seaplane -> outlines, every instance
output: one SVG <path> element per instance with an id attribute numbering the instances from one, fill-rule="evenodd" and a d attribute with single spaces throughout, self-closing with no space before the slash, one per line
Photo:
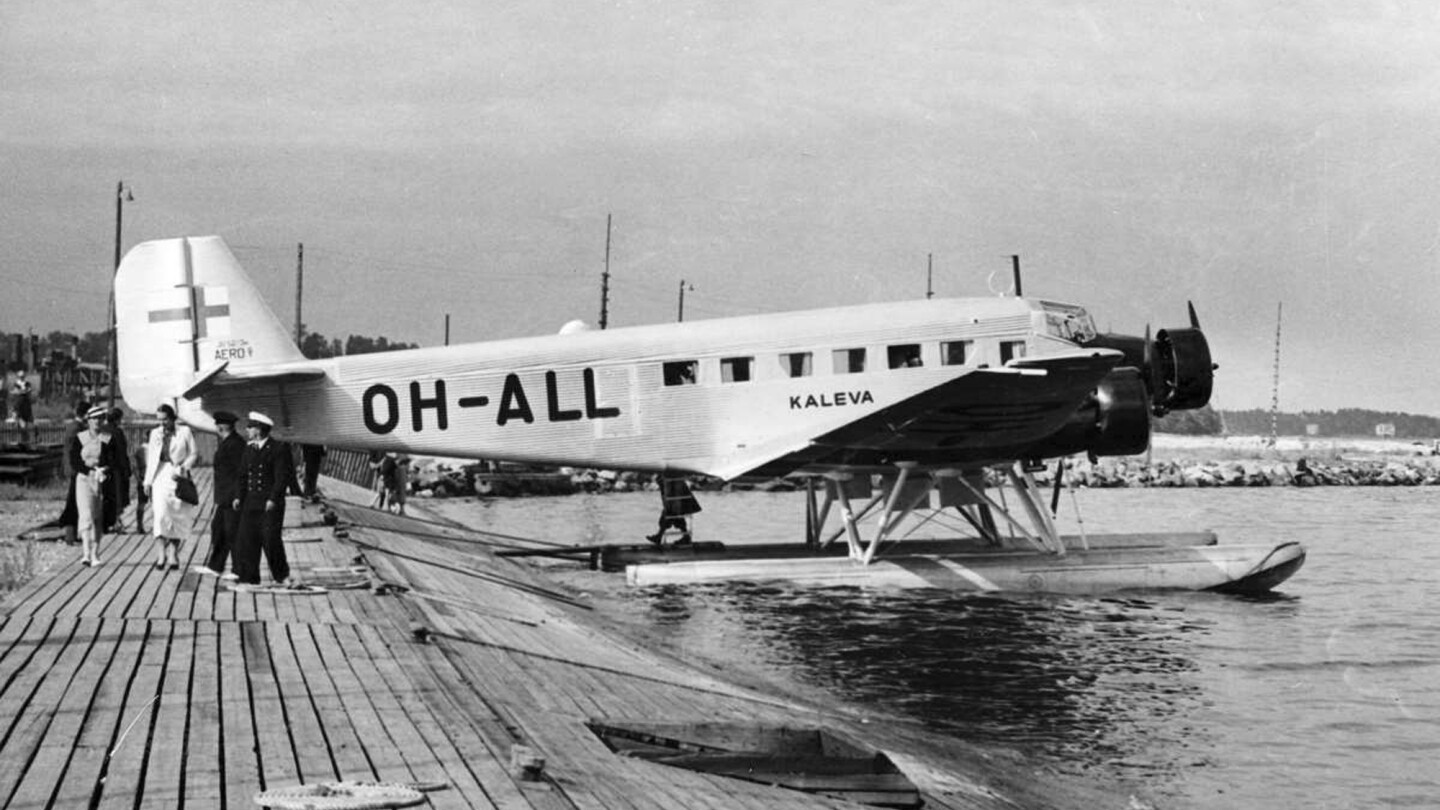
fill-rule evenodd
<path id="1" fill-rule="evenodd" d="M 208 236 L 147 241 L 127 252 L 115 279 L 119 374 L 126 403 L 143 411 L 170 402 L 186 424 L 211 431 L 216 410 L 266 412 L 282 440 L 349 448 L 653 473 L 668 483 L 699 475 L 731 481 L 790 477 L 804 482 L 806 535 L 789 543 L 615 546 L 602 557 L 634 584 L 783 579 L 798 583 L 1069 593 L 1165 588 L 1263 593 L 1289 578 L 1306 559 L 1300 543 L 1220 543 L 1213 532 L 1073 535 L 1058 530 L 1054 505 L 1067 458 L 1136 455 L 1148 449 L 1152 415 L 1205 406 L 1211 395 L 1215 366 L 1192 305 L 1189 325 L 1140 336 L 1101 333 L 1082 306 L 1009 294 L 977 298 L 927 299 L 597 330 L 566 328 L 557 334 L 314 360 L 304 357 L 221 238 Z M 953 537 L 911 539 L 897 528 L 925 509 L 945 512 L 959 528 Z M 1034 475 L 1053 463 L 1056 488 L 1047 492 Z"/>

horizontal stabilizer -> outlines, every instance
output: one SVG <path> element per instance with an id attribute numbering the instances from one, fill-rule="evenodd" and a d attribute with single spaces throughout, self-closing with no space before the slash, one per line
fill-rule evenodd
<path id="1" fill-rule="evenodd" d="M 317 365 L 291 365 L 251 368 L 233 371 L 228 369 L 229 362 L 225 361 L 204 372 L 182 395 L 185 400 L 195 400 L 211 390 L 228 387 L 272 384 L 276 385 L 308 382 L 325 378 L 327 372 Z"/>

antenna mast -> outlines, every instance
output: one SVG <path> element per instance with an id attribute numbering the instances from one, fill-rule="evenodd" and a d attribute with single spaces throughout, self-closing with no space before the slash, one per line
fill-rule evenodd
<path id="1" fill-rule="evenodd" d="M 607 224 L 604 271 L 602 277 L 601 306 L 599 324 L 601 330 L 607 329 L 608 320 L 608 290 L 610 274 L 611 220 L 611 214 L 607 213 Z"/>
<path id="2" fill-rule="evenodd" d="M 1281 341 L 1281 334 L 1283 302 L 1279 302 L 1277 306 L 1277 320 L 1274 357 L 1271 412 L 1271 434 L 1268 441 L 1268 446 L 1275 447 L 1278 439 L 1278 412 L 1280 373 Z"/>
<path id="3" fill-rule="evenodd" d="M 303 243 L 298 243 L 297 250 L 296 292 L 295 305 L 295 340 L 297 347 L 301 347 L 303 343 L 302 300 L 303 296 Z"/>

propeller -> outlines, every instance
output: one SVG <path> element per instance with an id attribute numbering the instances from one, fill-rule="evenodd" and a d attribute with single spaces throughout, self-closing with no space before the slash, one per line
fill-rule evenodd
<path id="1" fill-rule="evenodd" d="M 1138 368 L 1148 396 L 1148 408 L 1155 416 L 1162 416 L 1171 411 L 1199 408 L 1208 403 L 1213 383 L 1213 372 L 1218 367 L 1211 362 L 1208 343 L 1201 329 L 1193 302 L 1187 302 L 1189 326 L 1152 332 L 1151 325 L 1146 325 L 1143 338 L 1134 336 L 1109 333 L 1097 335 L 1084 345 L 1116 349 L 1124 353 L 1125 358 L 1120 365 Z"/>

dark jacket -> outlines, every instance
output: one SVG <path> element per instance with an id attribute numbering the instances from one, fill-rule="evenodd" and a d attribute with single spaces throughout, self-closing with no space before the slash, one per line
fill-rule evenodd
<path id="1" fill-rule="evenodd" d="M 92 470 L 91 466 L 85 464 L 82 457 L 82 443 L 78 431 L 74 436 L 70 437 L 67 449 L 67 457 L 69 465 L 75 474 L 88 473 Z M 101 434 L 105 437 L 102 442 L 100 455 L 95 467 L 106 467 L 109 474 L 114 475 L 117 467 L 116 446 L 111 437 L 106 434 Z"/>
<path id="2" fill-rule="evenodd" d="M 243 478 L 242 483 L 242 511 L 264 511 L 267 500 L 275 502 L 277 508 L 283 508 L 287 483 L 293 467 L 288 446 L 272 438 L 265 443 L 263 449 L 247 444 L 242 461 Z"/>
<path id="3" fill-rule="evenodd" d="M 218 444 L 213 460 L 214 501 L 217 508 L 231 508 L 235 500 L 242 496 L 242 478 L 244 471 L 244 459 L 247 443 L 237 433 L 233 432 Z"/>

